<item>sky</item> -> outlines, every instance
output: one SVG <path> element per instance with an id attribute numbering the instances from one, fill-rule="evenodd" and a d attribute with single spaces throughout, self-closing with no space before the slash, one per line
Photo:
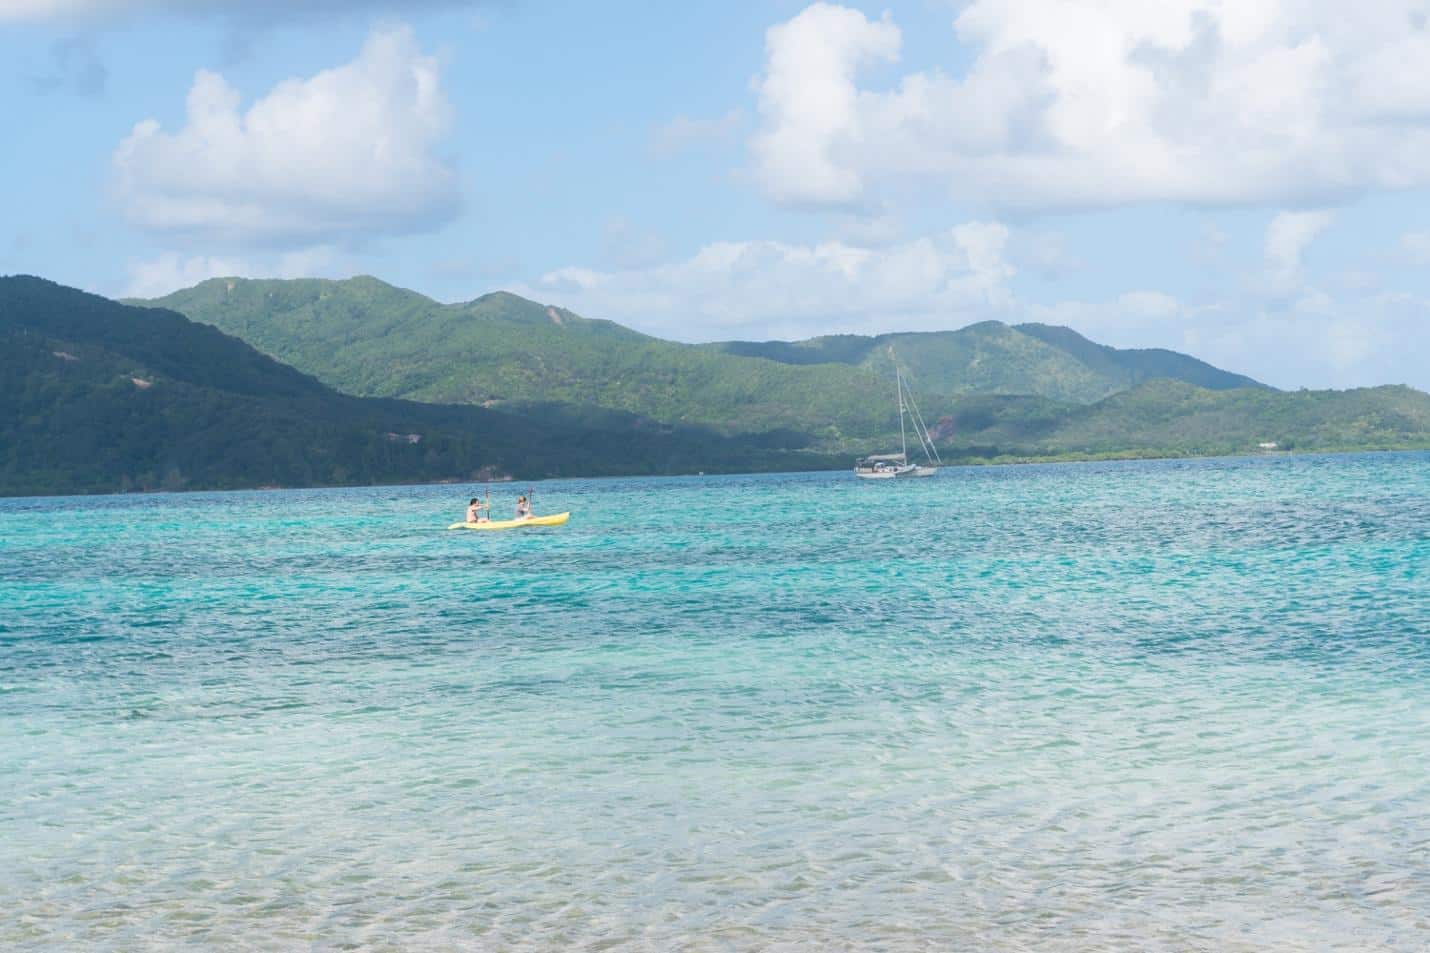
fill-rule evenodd
<path id="1" fill-rule="evenodd" d="M 684 4 L 412 0 L 0 0 L 0 273 L 32 273 L 109 296 L 157 296 L 211 277 L 375 277 L 451 302 L 502 289 L 676 340 L 791 339 L 826 333 L 953 329 L 981 320 L 1065 324 L 1104 344 L 1178 349 L 1285 389 L 1407 384 L 1430 391 L 1430 0 L 910 0 L 877 4 L 764 1 Z"/>

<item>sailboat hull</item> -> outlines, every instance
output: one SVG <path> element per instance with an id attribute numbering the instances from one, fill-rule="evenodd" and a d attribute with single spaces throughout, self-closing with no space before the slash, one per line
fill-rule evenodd
<path id="1" fill-rule="evenodd" d="M 855 469 L 855 475 L 861 479 L 881 480 L 914 478 L 934 476 L 937 472 L 937 467 L 910 465 L 902 467 L 877 470 Z"/>

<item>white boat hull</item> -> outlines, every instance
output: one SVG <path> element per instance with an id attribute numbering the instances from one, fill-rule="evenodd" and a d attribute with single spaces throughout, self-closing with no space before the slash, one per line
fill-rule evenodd
<path id="1" fill-rule="evenodd" d="M 855 475 L 861 479 L 876 479 L 880 480 L 917 478 L 934 476 L 937 471 L 936 467 L 909 465 L 903 467 L 877 470 L 855 469 Z"/>

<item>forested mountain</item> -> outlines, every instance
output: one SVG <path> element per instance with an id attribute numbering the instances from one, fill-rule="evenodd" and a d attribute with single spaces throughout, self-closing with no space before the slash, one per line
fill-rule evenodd
<path id="1" fill-rule="evenodd" d="M 788 428 L 815 433 L 831 447 L 889 432 L 897 422 L 885 380 L 835 365 L 793 369 L 770 361 L 754 361 L 646 336 L 610 322 L 593 320 L 505 293 L 490 294 L 464 304 L 443 305 L 368 277 L 342 281 L 213 279 L 155 302 L 217 327 L 343 391 L 359 395 L 523 409 L 534 403 L 558 403 L 581 408 L 621 411 L 667 423 L 706 425 L 728 433 Z"/>
<path id="2" fill-rule="evenodd" d="M 943 396 L 974 394 L 1031 395 L 1078 403 L 1091 403 L 1155 377 L 1178 380 L 1213 390 L 1264 386 L 1245 376 L 1224 371 L 1195 358 L 1165 349 L 1116 349 L 1090 341 L 1069 328 L 1035 324 L 1008 325 L 987 320 L 955 331 L 886 334 L 877 336 L 833 335 L 796 342 L 724 342 L 710 346 L 730 354 L 762 358 L 792 365 L 836 363 L 871 371 L 885 380 L 892 377 L 895 364 L 911 373 L 924 391 Z"/>
<path id="3" fill-rule="evenodd" d="M 365 276 L 344 281 L 214 279 L 153 302 L 223 330 L 347 393 L 431 401 L 519 407 L 538 400 L 630 412 L 668 423 L 698 423 L 730 433 L 788 428 L 811 434 L 832 448 L 888 433 L 893 425 L 892 377 L 895 361 L 910 373 L 931 414 L 949 408 L 947 398 L 970 394 L 1034 395 L 1074 403 L 1091 403 L 1153 377 L 1169 377 L 1212 388 L 1258 386 L 1256 382 L 1171 351 L 1124 351 L 1098 345 L 1065 328 L 983 322 L 957 331 L 868 337 L 841 335 L 796 342 L 678 344 L 501 292 L 461 304 L 445 305 Z"/>
<path id="4" fill-rule="evenodd" d="M 771 469 L 830 465 L 833 460 L 786 451 L 797 439 L 784 434 L 728 438 L 694 428 L 666 428 L 612 414 L 597 426 L 565 422 L 560 413 L 526 417 L 473 407 L 356 398 L 342 394 L 214 329 L 169 311 L 127 306 L 33 277 L 0 278 L 0 494 L 38 494 L 139 489 L 223 488 L 477 479 L 491 474 L 554 475 L 687 472 L 697 469 Z"/>
<path id="5" fill-rule="evenodd" d="M 216 329 L 163 309 L 131 307 L 32 277 L 0 278 L 0 494 L 474 480 L 507 473 L 525 477 L 844 467 L 853 453 L 888 448 L 895 419 L 877 355 L 887 345 L 902 364 L 907 342 L 839 337 L 789 346 L 838 353 L 842 360 L 811 364 L 664 342 L 504 295 L 488 296 L 442 317 L 460 338 L 462 324 L 483 326 L 471 340 L 498 340 L 493 323 L 521 340 L 557 341 L 565 350 L 521 351 L 506 368 L 495 353 L 486 359 L 491 379 L 530 383 L 555 354 L 581 355 L 583 342 L 616 341 L 581 365 L 591 377 L 568 378 L 569 391 L 651 396 L 650 380 L 668 381 L 667 399 L 691 400 L 686 374 L 704 382 L 731 368 L 732 380 L 712 381 L 742 414 L 773 406 L 766 394 L 740 390 L 768 385 L 806 414 L 826 400 L 829 379 L 866 381 L 869 406 L 822 428 L 772 427 L 754 432 L 746 418 L 724 428 L 666 421 L 570 399 L 493 401 L 501 409 L 346 395 Z M 1084 367 L 1122 368 L 1134 385 L 1090 404 L 1031 394 L 926 394 L 926 411 L 944 455 L 958 461 L 1251 452 L 1264 441 L 1296 450 L 1430 448 L 1430 396 L 1406 387 L 1286 392 L 1255 386 L 1217 390 L 1166 378 L 1133 379 L 1172 362 L 1188 376 L 1224 373 L 1170 352 L 1116 352 L 1048 328 L 1061 350 L 1085 348 Z M 374 381 L 426 378 L 428 361 L 442 364 L 455 382 L 462 364 L 405 343 L 431 303 L 377 282 L 358 281 L 323 299 L 330 282 L 233 283 L 261 300 L 301 287 L 319 297 L 305 306 L 335 336 L 330 350 L 373 355 L 364 367 Z M 999 325 L 978 325 L 953 335 L 1022 349 L 1041 335 Z M 346 338 L 330 309 L 352 307 L 352 292 L 364 289 L 371 301 L 356 310 Z M 306 342 L 308 360 L 320 360 L 323 338 L 290 329 L 290 313 L 280 339 Z M 606 372 L 637 376 L 640 387 L 598 376 Z M 255 339 L 265 333 L 261 307 L 253 306 Z"/>

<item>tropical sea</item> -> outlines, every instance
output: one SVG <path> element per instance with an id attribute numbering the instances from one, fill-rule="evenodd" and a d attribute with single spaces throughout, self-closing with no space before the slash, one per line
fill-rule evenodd
<path id="1" fill-rule="evenodd" d="M 955 468 L 926 481 L 866 484 L 845 473 L 544 482 L 533 486 L 536 512 L 573 511 L 566 527 L 503 533 L 448 532 L 474 487 L 426 487 L 0 500 L 0 949 L 722 950 L 1423 950 L 1430 930 L 1430 453 Z M 527 487 L 493 486 L 498 516 Z"/>

